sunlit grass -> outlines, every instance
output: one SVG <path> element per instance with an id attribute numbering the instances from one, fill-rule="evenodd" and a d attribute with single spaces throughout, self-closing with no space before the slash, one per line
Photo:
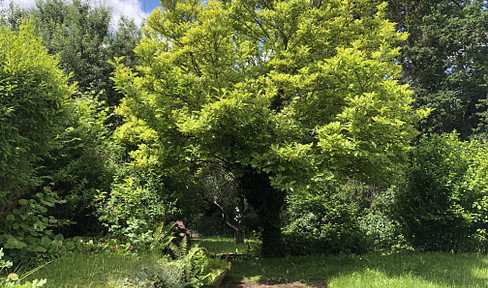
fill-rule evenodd
<path id="1" fill-rule="evenodd" d="M 421 253 L 401 254 L 391 255 L 364 255 L 360 256 L 354 255 L 330 256 L 290 257 L 283 259 L 263 259 L 241 260 L 235 261 L 229 277 L 237 279 L 270 280 L 306 280 L 324 279 L 329 287 L 423 287 L 430 288 L 453 287 L 488 287 L 488 257 L 474 254 Z"/>
<path id="2" fill-rule="evenodd" d="M 157 264 L 159 258 L 149 255 L 134 255 L 112 254 L 107 253 L 99 254 L 81 254 L 77 253 L 68 255 L 54 261 L 50 264 L 28 277 L 27 280 L 38 279 L 48 279 L 48 283 L 42 287 L 121 287 L 123 279 L 133 274 Z"/>
<path id="3" fill-rule="evenodd" d="M 350 255 L 328 256 L 318 255 L 312 256 L 288 257 L 277 259 L 262 259 L 251 256 L 232 258 L 232 269 L 227 276 L 234 279 L 271 280 L 300 280 L 305 282 L 313 280 L 324 280 L 329 287 L 359 287 L 363 288 L 390 287 L 405 287 L 445 288 L 466 287 L 483 288 L 488 287 L 488 256 L 475 254 L 425 253 L 406 253 L 400 252 L 389 255 Z M 92 254 L 72 254 L 55 261 L 30 276 L 27 280 L 48 278 L 47 287 L 123 287 L 123 280 L 129 276 L 158 264 L 160 258 L 154 255 Z M 206 247 L 213 254 L 233 252 L 246 253 L 248 248 L 246 243 L 236 245 L 233 238 L 211 238 L 200 241 L 200 246 Z"/>
<path id="4" fill-rule="evenodd" d="M 220 237 L 208 237 L 198 241 L 200 246 L 206 248 L 208 252 L 213 254 L 224 253 L 230 253 L 245 254 L 250 252 L 250 251 L 255 249 L 258 242 L 255 240 L 250 240 L 246 239 L 244 243 L 236 244 L 234 238 Z"/>

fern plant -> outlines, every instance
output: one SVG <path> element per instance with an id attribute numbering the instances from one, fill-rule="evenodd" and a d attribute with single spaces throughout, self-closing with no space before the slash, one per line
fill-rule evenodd
<path id="1" fill-rule="evenodd" d="M 154 252 L 163 253 L 167 252 L 168 248 L 170 248 L 170 244 L 177 238 L 173 235 L 172 228 L 170 225 L 165 225 L 163 221 L 156 229 L 153 235 L 153 239 L 150 245 L 150 250 Z"/>
<path id="2" fill-rule="evenodd" d="M 174 229 L 176 226 L 161 224 L 157 228 L 153 235 L 153 240 L 150 246 L 151 251 L 159 253 L 168 257 L 169 261 L 164 266 L 166 271 L 160 275 L 158 282 L 162 283 L 163 287 L 176 287 L 180 284 L 186 287 L 200 287 L 212 284 L 217 278 L 227 267 L 229 264 L 221 260 L 209 259 L 204 248 L 197 246 L 199 244 L 191 245 L 188 235 L 184 233 L 183 236 L 176 234 Z"/>

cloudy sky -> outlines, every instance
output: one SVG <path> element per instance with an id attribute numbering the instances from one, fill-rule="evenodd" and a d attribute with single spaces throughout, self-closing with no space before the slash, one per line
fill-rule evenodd
<path id="1" fill-rule="evenodd" d="M 97 5 L 101 4 L 112 7 L 113 19 L 114 24 L 116 24 L 121 15 L 125 15 L 131 17 L 135 19 L 137 24 L 141 24 L 144 18 L 148 16 L 155 7 L 159 6 L 159 0 L 91 0 L 89 1 L 97 4 Z M 36 0 L 0 0 L 0 2 L 4 2 L 0 6 L 4 5 L 8 5 L 9 2 L 13 2 L 18 5 L 25 8 L 34 6 Z"/>

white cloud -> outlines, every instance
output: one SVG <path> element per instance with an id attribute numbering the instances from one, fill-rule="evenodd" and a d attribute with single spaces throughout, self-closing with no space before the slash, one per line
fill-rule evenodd
<path id="1" fill-rule="evenodd" d="M 90 0 L 95 5 L 102 5 L 107 6 L 112 8 L 112 26 L 114 27 L 117 25 L 118 21 L 122 15 L 124 15 L 134 19 L 137 25 L 140 26 L 144 20 L 149 14 L 144 12 L 141 7 L 141 3 L 137 0 Z M 12 2 L 19 6 L 23 8 L 27 8 L 35 6 L 35 0 L 0 0 L 0 7 L 8 6 L 8 2 Z"/>
<path id="2" fill-rule="evenodd" d="M 137 0 L 105 0 L 103 4 L 107 6 L 112 7 L 112 25 L 116 25 L 121 16 L 124 15 L 134 19 L 137 25 L 140 26 L 143 22 L 145 18 L 150 15 L 143 11 L 141 7 L 141 3 Z"/>
<path id="3" fill-rule="evenodd" d="M 2 2 L 3 5 L 8 5 L 9 2 L 13 2 L 19 6 L 23 8 L 27 8 L 33 6 L 35 4 L 35 0 L 16 0 L 12 1 L 4 0 Z"/>

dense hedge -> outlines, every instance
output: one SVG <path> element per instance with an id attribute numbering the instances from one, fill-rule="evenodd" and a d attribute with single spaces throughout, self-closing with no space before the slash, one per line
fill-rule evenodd
<path id="1" fill-rule="evenodd" d="M 407 239 L 415 248 L 431 251 L 486 251 L 486 235 L 488 227 L 488 150 L 485 145 L 477 142 L 465 142 L 458 140 L 456 133 L 451 134 L 426 136 L 421 139 L 418 146 L 411 154 L 409 167 L 406 172 L 406 185 L 399 189 L 395 201 L 395 217 L 402 225 L 404 234 Z"/>
<path id="2" fill-rule="evenodd" d="M 58 58 L 49 55 L 41 43 L 40 39 L 33 34 L 33 27 L 29 25 L 21 25 L 17 34 L 6 27 L 0 28 L 0 184 L 0 218 L 4 218 L 11 208 L 11 202 L 20 198 L 24 189 L 28 184 L 32 184 L 34 168 L 32 164 L 35 159 L 48 149 L 48 144 L 57 131 L 63 104 L 72 92 L 66 83 L 67 79 L 58 67 Z"/>

